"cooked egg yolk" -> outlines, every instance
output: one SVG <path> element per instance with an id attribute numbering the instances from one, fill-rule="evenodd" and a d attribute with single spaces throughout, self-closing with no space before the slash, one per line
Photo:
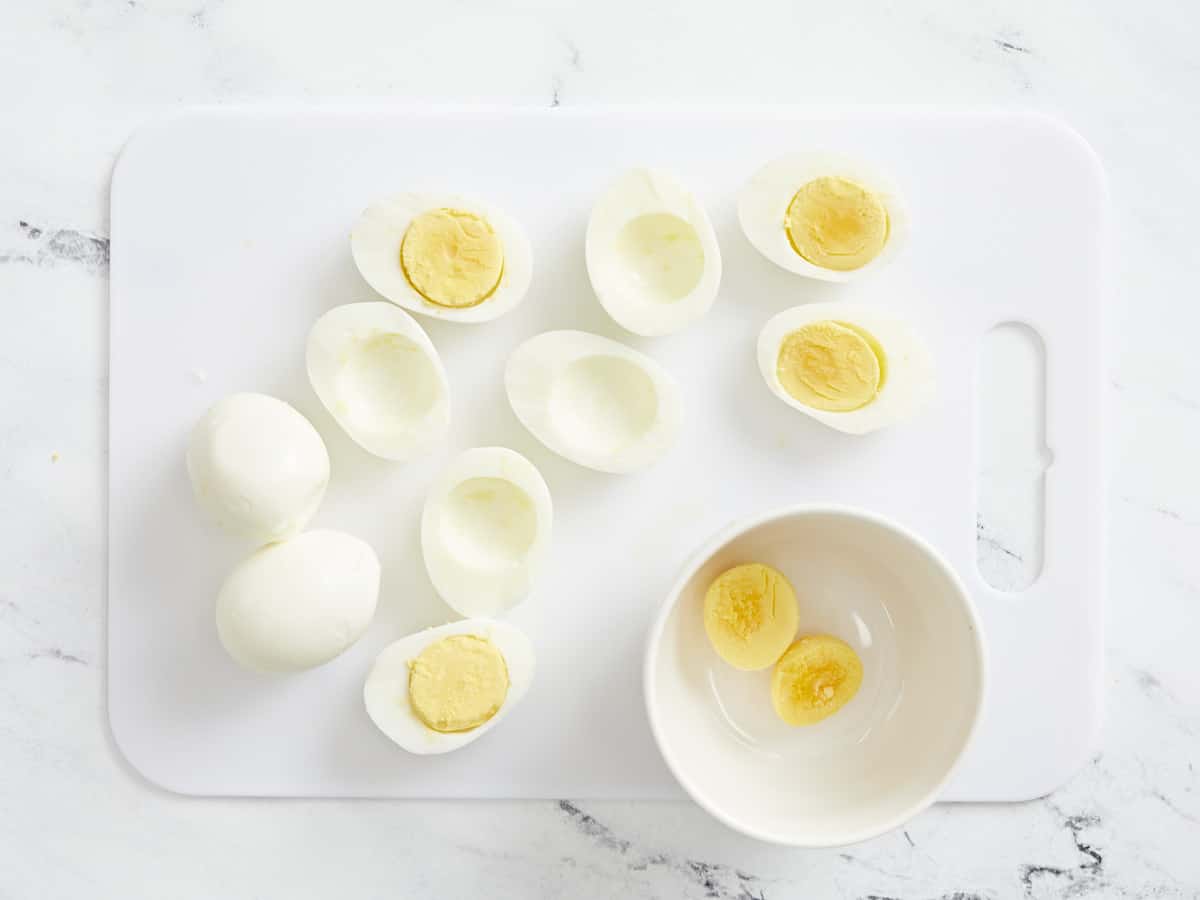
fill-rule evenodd
<path id="1" fill-rule="evenodd" d="M 443 307 L 462 308 L 474 306 L 486 300 L 496 289 L 502 276 L 504 259 L 501 242 L 490 224 L 477 214 L 454 209 L 443 208 L 428 211 L 413 219 L 403 237 L 400 250 L 401 265 L 408 282 L 429 302 Z"/>
<path id="2" fill-rule="evenodd" d="M 743 670 L 763 669 L 775 663 L 795 636 L 798 620 L 797 602 L 792 586 L 781 572 L 761 564 L 746 564 L 729 569 L 718 577 L 708 588 L 704 600 L 704 625 L 711 644 L 720 657 L 734 667 Z"/>
<path id="3" fill-rule="evenodd" d="M 825 176 L 809 182 L 800 188 L 792 198 L 785 216 L 785 230 L 795 252 L 814 265 L 838 271 L 848 271 L 860 268 L 876 257 L 883 248 L 889 236 L 889 216 L 886 206 L 877 195 L 858 184 L 843 177 Z"/>
<path id="4" fill-rule="evenodd" d="M 507 667 L 503 656 L 488 639 L 472 635 L 454 635 L 427 646 L 409 665 L 409 692 L 412 709 L 420 720 L 432 730 L 444 733 L 469 731 L 487 722 L 500 710 L 506 698 L 510 683 Z"/>
<path id="5" fill-rule="evenodd" d="M 781 344 L 777 360 L 777 377 L 788 394 L 807 406 L 824 411 L 845 412 L 862 408 L 874 400 L 883 386 L 886 376 L 886 359 L 881 346 L 868 332 L 851 324 L 832 321 L 821 321 L 807 324 L 787 335 Z"/>
<path id="6" fill-rule="evenodd" d="M 772 703 L 778 716 L 790 725 L 805 725 L 814 724 L 834 714 L 853 698 L 861 685 L 863 674 L 862 663 L 853 649 L 843 641 L 830 635 L 812 635 L 800 638 L 788 648 L 776 665 L 771 682 Z"/>

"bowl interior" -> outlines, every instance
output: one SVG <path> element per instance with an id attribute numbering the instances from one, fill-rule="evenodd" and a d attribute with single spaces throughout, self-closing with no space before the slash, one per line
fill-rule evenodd
<path id="1" fill-rule="evenodd" d="M 688 792 L 705 808 L 740 831 L 768 840 L 810 846 L 852 843 L 893 828 L 932 801 L 967 744 L 980 708 L 983 676 L 982 651 L 970 605 L 957 580 L 924 545 L 884 521 L 845 510 L 790 512 L 756 524 L 728 539 L 686 576 L 652 636 L 647 664 L 647 701 L 654 730 L 667 763 Z M 757 561 L 780 569 L 794 584 L 800 609 L 799 633 L 830 633 L 848 642 L 864 661 L 864 679 L 858 694 L 840 711 L 814 726 L 786 726 L 772 711 L 769 687 L 771 670 L 741 673 L 721 661 L 709 644 L 702 621 L 703 594 L 713 579 L 728 567 Z"/>

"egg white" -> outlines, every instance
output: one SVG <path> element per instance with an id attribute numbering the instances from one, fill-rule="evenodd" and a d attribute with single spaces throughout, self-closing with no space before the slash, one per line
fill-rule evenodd
<path id="1" fill-rule="evenodd" d="M 524 229 L 502 210 L 480 200 L 460 195 L 427 193 L 403 193 L 370 205 L 360 216 L 351 231 L 351 250 L 357 268 L 370 286 L 392 303 L 426 316 L 464 323 L 479 323 L 492 320 L 515 308 L 527 294 L 532 275 L 532 249 Z M 502 245 L 503 267 L 499 283 L 491 295 L 477 305 L 461 308 L 446 307 L 431 302 L 411 285 L 402 267 L 400 250 L 405 234 L 413 219 L 432 209 L 455 209 L 475 214 L 490 224 Z"/>
<path id="2" fill-rule="evenodd" d="M 186 460 L 193 493 L 200 507 L 217 523 L 260 544 L 287 538 L 301 531 L 315 513 L 324 496 L 330 476 L 330 460 L 323 440 L 309 421 L 290 405 L 271 396 L 240 392 L 223 399 L 210 408 L 192 430 Z"/>
<path id="3" fill-rule="evenodd" d="M 582 466 L 610 473 L 626 473 L 652 464 L 672 447 L 682 426 L 683 413 L 680 389 L 675 379 L 653 359 L 614 340 L 581 331 L 562 330 L 542 333 L 522 343 L 511 355 L 505 370 L 506 393 L 514 412 L 526 428 L 549 449 Z"/>
<path id="4" fill-rule="evenodd" d="M 589 220 L 585 242 L 587 271 L 598 300 L 613 319 L 626 330 L 646 337 L 677 332 L 703 317 L 716 299 L 722 272 L 721 257 L 714 229 L 698 198 L 669 171 L 640 168 L 625 172 L 596 202 Z"/>
<path id="5" fill-rule="evenodd" d="M 444 436 L 450 422 L 450 393 L 445 371 L 434 344 L 411 316 L 391 303 L 368 302 L 337 306 L 320 317 L 309 332 L 306 353 L 307 372 L 314 391 L 328 411 L 351 438 L 371 454 L 401 462 L 427 450 Z"/>
<path id="6" fill-rule="evenodd" d="M 237 663 L 260 672 L 288 672 L 310 668 L 328 662 L 353 644 L 369 626 L 377 606 L 381 566 L 371 546 L 357 537 L 331 530 L 314 530 L 262 548 L 234 568 L 219 590 L 216 606 L 216 625 L 221 644 Z"/>
<path id="7" fill-rule="evenodd" d="M 389 645 L 377 657 L 364 685 L 363 698 L 368 715 L 381 732 L 404 750 L 419 755 L 440 754 L 458 749 L 476 740 L 498 725 L 524 697 L 531 685 L 535 668 L 535 656 L 532 644 L 521 630 L 507 623 L 478 618 L 465 620 L 427 629 L 400 639 Z M 505 700 L 495 715 L 479 727 L 466 732 L 444 733 L 429 729 L 412 710 L 409 691 L 409 665 L 427 646 L 446 637 L 464 634 L 473 635 L 490 640 L 504 658 L 510 682 Z"/>
<path id="8" fill-rule="evenodd" d="M 494 616 L 507 611 L 527 597 L 547 555 L 552 532 L 552 505 L 550 492 L 538 469 L 523 456 L 504 447 L 470 448 L 450 462 L 431 485 L 422 513 L 421 528 L 422 551 L 427 571 L 439 595 L 453 609 L 463 616 Z"/>
<path id="9" fill-rule="evenodd" d="M 738 200 L 738 219 L 748 240 L 763 256 L 788 271 L 811 278 L 832 282 L 846 282 L 878 269 L 890 262 L 906 243 L 909 232 L 909 218 L 898 193 L 885 178 L 865 163 L 828 153 L 795 153 L 769 162 L 752 175 L 740 192 Z M 876 258 L 857 269 L 846 271 L 834 270 L 813 264 L 795 251 L 784 228 L 787 210 L 797 191 L 807 183 L 824 176 L 841 176 L 860 184 L 880 197 L 888 212 L 890 234 Z"/>
<path id="10" fill-rule="evenodd" d="M 936 375 L 933 359 L 923 340 L 905 324 L 868 306 L 855 303 L 834 302 L 803 305 L 783 311 L 769 320 L 760 332 L 757 345 L 757 355 L 760 372 L 772 392 L 790 406 L 834 429 L 851 434 L 865 434 L 911 417 L 929 403 L 936 390 Z M 842 412 L 833 412 L 810 407 L 790 395 L 780 381 L 777 370 L 780 348 L 785 338 L 803 325 L 820 321 L 836 321 L 858 326 L 873 336 L 883 350 L 886 362 L 886 377 L 879 393 L 873 401 L 860 409 Z"/>

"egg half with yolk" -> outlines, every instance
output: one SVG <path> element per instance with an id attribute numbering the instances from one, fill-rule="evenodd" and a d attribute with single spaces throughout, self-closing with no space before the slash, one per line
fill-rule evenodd
<path id="1" fill-rule="evenodd" d="M 521 630 L 507 623 L 483 619 L 469 619 L 421 631 L 395 641 L 379 654 L 365 682 L 363 694 L 366 712 L 381 732 L 406 751 L 416 754 L 438 754 L 456 750 L 479 738 L 500 723 L 528 692 L 536 666 L 532 644 Z"/>
<path id="2" fill-rule="evenodd" d="M 853 434 L 867 433 L 910 417 L 927 404 L 935 390 L 936 381 L 932 358 L 923 341 L 906 325 L 869 307 L 851 303 L 823 303 L 798 306 L 780 313 L 768 321 L 758 337 L 758 361 L 761 373 L 771 391 L 788 405 L 837 430 Z"/>
<path id="3" fill-rule="evenodd" d="M 496 318 L 517 306 L 528 292 L 532 271 L 532 250 L 523 228 L 499 208 L 471 197 L 405 192 L 367 207 L 353 227 L 351 235 L 352 258 L 363 277 L 376 291 L 395 304 L 424 315 L 461 322 L 485 322 Z"/>
<path id="4" fill-rule="evenodd" d="M 888 261 L 902 245 L 908 232 L 907 217 L 896 191 L 866 165 L 831 155 L 810 153 L 788 155 L 765 165 L 750 178 L 738 197 L 738 217 L 747 238 L 765 257 L 790 272 L 827 281 L 846 281 Z"/>

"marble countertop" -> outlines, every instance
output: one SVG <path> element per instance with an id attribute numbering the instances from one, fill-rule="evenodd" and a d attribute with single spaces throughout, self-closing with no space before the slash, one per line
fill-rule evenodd
<path id="1" fill-rule="evenodd" d="M 1191 203 L 1200 203 L 1194 160 L 1200 148 L 1200 10 L 1178 1 L 973 4 L 928 0 L 833 5 L 789 0 L 735 5 L 672 2 L 387 4 L 362 0 L 328 5 L 256 0 L 53 0 L 4 4 L 0 60 L 0 295 L 6 321 L 0 340 L 0 835 L 0 898 L 280 896 L 789 898 L 1200 897 L 1200 790 L 1200 671 L 1190 637 L 1200 626 L 1200 366 Z M 127 136 L 147 118 L 187 104 L 275 100 L 331 102 L 351 98 L 576 106 L 597 103 L 919 104 L 1037 109 L 1060 116 L 1092 142 L 1109 170 L 1117 230 L 1110 386 L 1113 426 L 1105 733 L 1101 748 L 1083 772 L 1049 798 L 1024 804 L 937 806 L 892 835 L 841 851 L 797 851 L 757 844 L 728 831 L 688 803 L 579 802 L 476 803 L 192 800 L 152 789 L 120 759 L 109 738 L 104 705 L 108 202 L 110 167 Z M 1022 554 L 1000 530 L 982 529 L 985 563 L 1000 571 Z"/>

